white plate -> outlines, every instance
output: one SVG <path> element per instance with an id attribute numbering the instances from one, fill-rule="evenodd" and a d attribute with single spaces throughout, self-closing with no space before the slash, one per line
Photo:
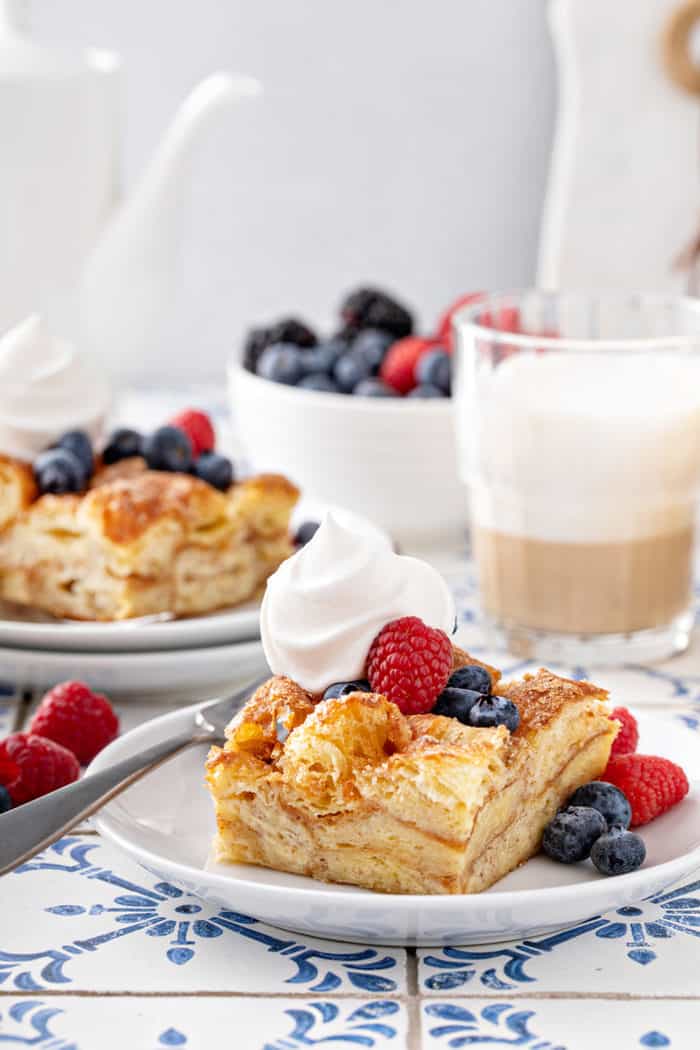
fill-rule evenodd
<path id="1" fill-rule="evenodd" d="M 193 649 L 205 646 L 225 645 L 259 638 L 259 602 L 253 601 L 235 608 L 201 616 L 163 622 L 140 623 L 136 621 L 123 621 L 111 623 L 87 622 L 32 622 L 29 614 L 26 619 L 0 618 L 0 646 L 35 648 L 60 652 L 134 652 L 173 649 Z M 292 529 L 304 520 L 319 520 L 329 509 L 354 530 L 378 533 L 389 543 L 389 537 L 366 518 L 346 509 L 302 500 L 292 516 Z"/>
<path id="2" fill-rule="evenodd" d="M 107 692 L 113 697 L 167 692 L 177 699 L 184 696 L 184 703 L 224 693 L 234 684 L 265 670 L 265 662 L 260 641 L 171 651 L 123 653 L 84 653 L 0 648 L 0 676 L 16 684 L 20 690 L 42 690 L 66 679 L 77 679 L 87 682 L 92 688 Z"/>
<path id="3" fill-rule="evenodd" d="M 588 917 L 651 896 L 700 866 L 700 792 L 697 787 L 683 803 L 642 830 L 649 856 L 640 871 L 613 878 L 600 877 L 589 862 L 573 866 L 559 865 L 540 855 L 483 894 L 454 896 L 386 895 L 244 865 L 222 865 L 209 862 L 209 851 L 214 828 L 211 801 L 203 785 L 204 748 L 192 748 L 158 769 L 104 809 L 97 820 L 99 832 L 157 876 L 180 884 L 194 894 L 290 930 L 319 936 L 372 944 L 425 946 L 481 943 L 520 938 L 578 923 Z M 640 713 L 641 748 L 679 761 L 696 781 L 700 774 L 700 742 L 690 731 L 667 720 Z M 160 717 L 123 736 L 102 752 L 90 769 L 100 769 L 187 726 L 194 707 Z"/>

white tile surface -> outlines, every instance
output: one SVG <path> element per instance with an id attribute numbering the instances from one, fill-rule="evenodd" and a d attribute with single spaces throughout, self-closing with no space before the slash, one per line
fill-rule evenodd
<path id="1" fill-rule="evenodd" d="M 404 1005 L 392 1000 L 343 999 L 336 1002 L 322 998 L 311 1000 L 243 998 L 133 997 L 84 998 L 71 996 L 0 998 L 0 1043 L 7 1047 L 46 1046 L 56 1050 L 163 1050 L 170 1048 L 204 1050 L 224 1046 L 236 1050 L 290 1050 L 328 1039 L 332 1045 L 402 1050 L 406 1036 L 406 1011 Z"/>
<path id="2" fill-rule="evenodd" d="M 483 994 L 487 992 L 521 996 L 534 993 L 563 993 L 641 995 L 700 995 L 697 966 L 700 943 L 700 876 L 699 872 L 694 879 L 686 880 L 656 898 L 594 918 L 569 930 L 524 941 L 468 948 L 425 949 L 419 952 L 419 986 L 423 995 Z"/>
<path id="3" fill-rule="evenodd" d="M 697 1050 L 700 1021 L 700 1002 L 659 1000 L 652 1001 L 565 1000 L 511 1000 L 506 997 L 492 1000 L 466 999 L 424 1003 L 422 1007 L 423 1050 L 456 1050 L 467 1046 L 487 1044 L 494 1047 L 525 1046 L 540 1050 L 636 1050 L 667 1047 L 673 1050 Z"/>
<path id="4" fill-rule="evenodd" d="M 202 991 L 323 995 L 330 993 L 353 993 L 361 995 L 392 995 L 405 990 L 405 953 L 399 949 L 375 949 L 298 937 L 266 927 L 253 918 L 218 908 L 162 882 L 106 846 L 95 836 L 76 836 L 64 840 L 1 881 L 3 919 L 0 928 L 0 985 L 7 991 L 19 989 L 26 991 L 198 992 Z"/>

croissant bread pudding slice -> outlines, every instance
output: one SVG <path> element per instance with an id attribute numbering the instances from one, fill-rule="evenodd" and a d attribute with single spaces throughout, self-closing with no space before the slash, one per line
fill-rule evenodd
<path id="1" fill-rule="evenodd" d="M 189 474 L 149 470 L 139 456 L 97 471 L 86 493 L 38 495 L 28 466 L 0 457 L 0 597 L 62 617 L 97 620 L 117 620 L 165 611 L 188 616 L 238 604 L 256 595 L 268 577 L 294 550 L 289 534 L 289 518 L 300 493 L 283 476 L 263 475 L 238 482 L 223 492 Z"/>
<path id="2" fill-rule="evenodd" d="M 598 777 L 605 768 L 619 724 L 609 718 L 606 691 L 586 682 L 569 681 L 544 670 L 509 684 L 498 683 L 498 692 L 518 705 L 520 724 L 513 733 L 503 725 L 480 729 L 434 713 L 405 716 L 394 703 L 377 693 L 357 692 L 319 702 L 288 677 L 276 676 L 263 685 L 230 724 L 224 748 L 213 747 L 207 762 L 207 780 L 215 805 L 217 824 L 216 850 L 219 860 L 252 864 L 389 893 L 442 894 L 482 892 L 538 851 L 545 826 L 576 788 Z M 478 663 L 455 649 L 455 667 Z M 495 686 L 499 673 L 488 668 Z"/>

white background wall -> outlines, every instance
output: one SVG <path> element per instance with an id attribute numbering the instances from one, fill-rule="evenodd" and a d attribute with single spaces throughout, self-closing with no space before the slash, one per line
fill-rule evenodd
<path id="1" fill-rule="evenodd" d="M 554 69 L 542 0 L 30 0 L 30 22 L 43 40 L 113 47 L 122 53 L 126 66 L 125 125 L 125 183 L 132 182 L 180 98 L 198 79 L 217 68 L 252 73 L 265 83 L 265 98 L 243 107 L 215 132 L 197 164 L 189 207 L 184 297 L 176 307 L 180 321 L 180 344 L 152 364 L 154 373 L 167 368 L 168 377 L 215 375 L 246 324 L 292 311 L 326 323 L 342 293 L 361 282 L 377 282 L 401 293 L 427 326 L 450 298 L 472 287 L 522 285 L 534 279 L 536 245 L 554 114 Z"/>

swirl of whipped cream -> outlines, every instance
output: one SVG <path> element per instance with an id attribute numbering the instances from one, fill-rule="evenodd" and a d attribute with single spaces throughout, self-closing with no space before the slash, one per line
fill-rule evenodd
<path id="1" fill-rule="evenodd" d="M 40 316 L 32 315 L 0 338 L 0 452 L 15 458 L 29 461 L 69 429 L 84 428 L 95 441 L 100 435 L 110 401 L 106 385 L 79 355 L 70 342 L 52 337 Z"/>
<path id="2" fill-rule="evenodd" d="M 329 512 L 311 541 L 281 566 L 268 581 L 261 611 L 261 632 L 264 651 L 272 673 L 287 675 L 311 693 L 321 693 L 332 683 L 362 678 L 371 642 L 387 623 L 401 616 L 414 615 L 449 634 L 454 630 L 455 604 L 447 584 L 437 571 L 419 559 L 396 555 L 381 535 L 347 529 Z"/>

